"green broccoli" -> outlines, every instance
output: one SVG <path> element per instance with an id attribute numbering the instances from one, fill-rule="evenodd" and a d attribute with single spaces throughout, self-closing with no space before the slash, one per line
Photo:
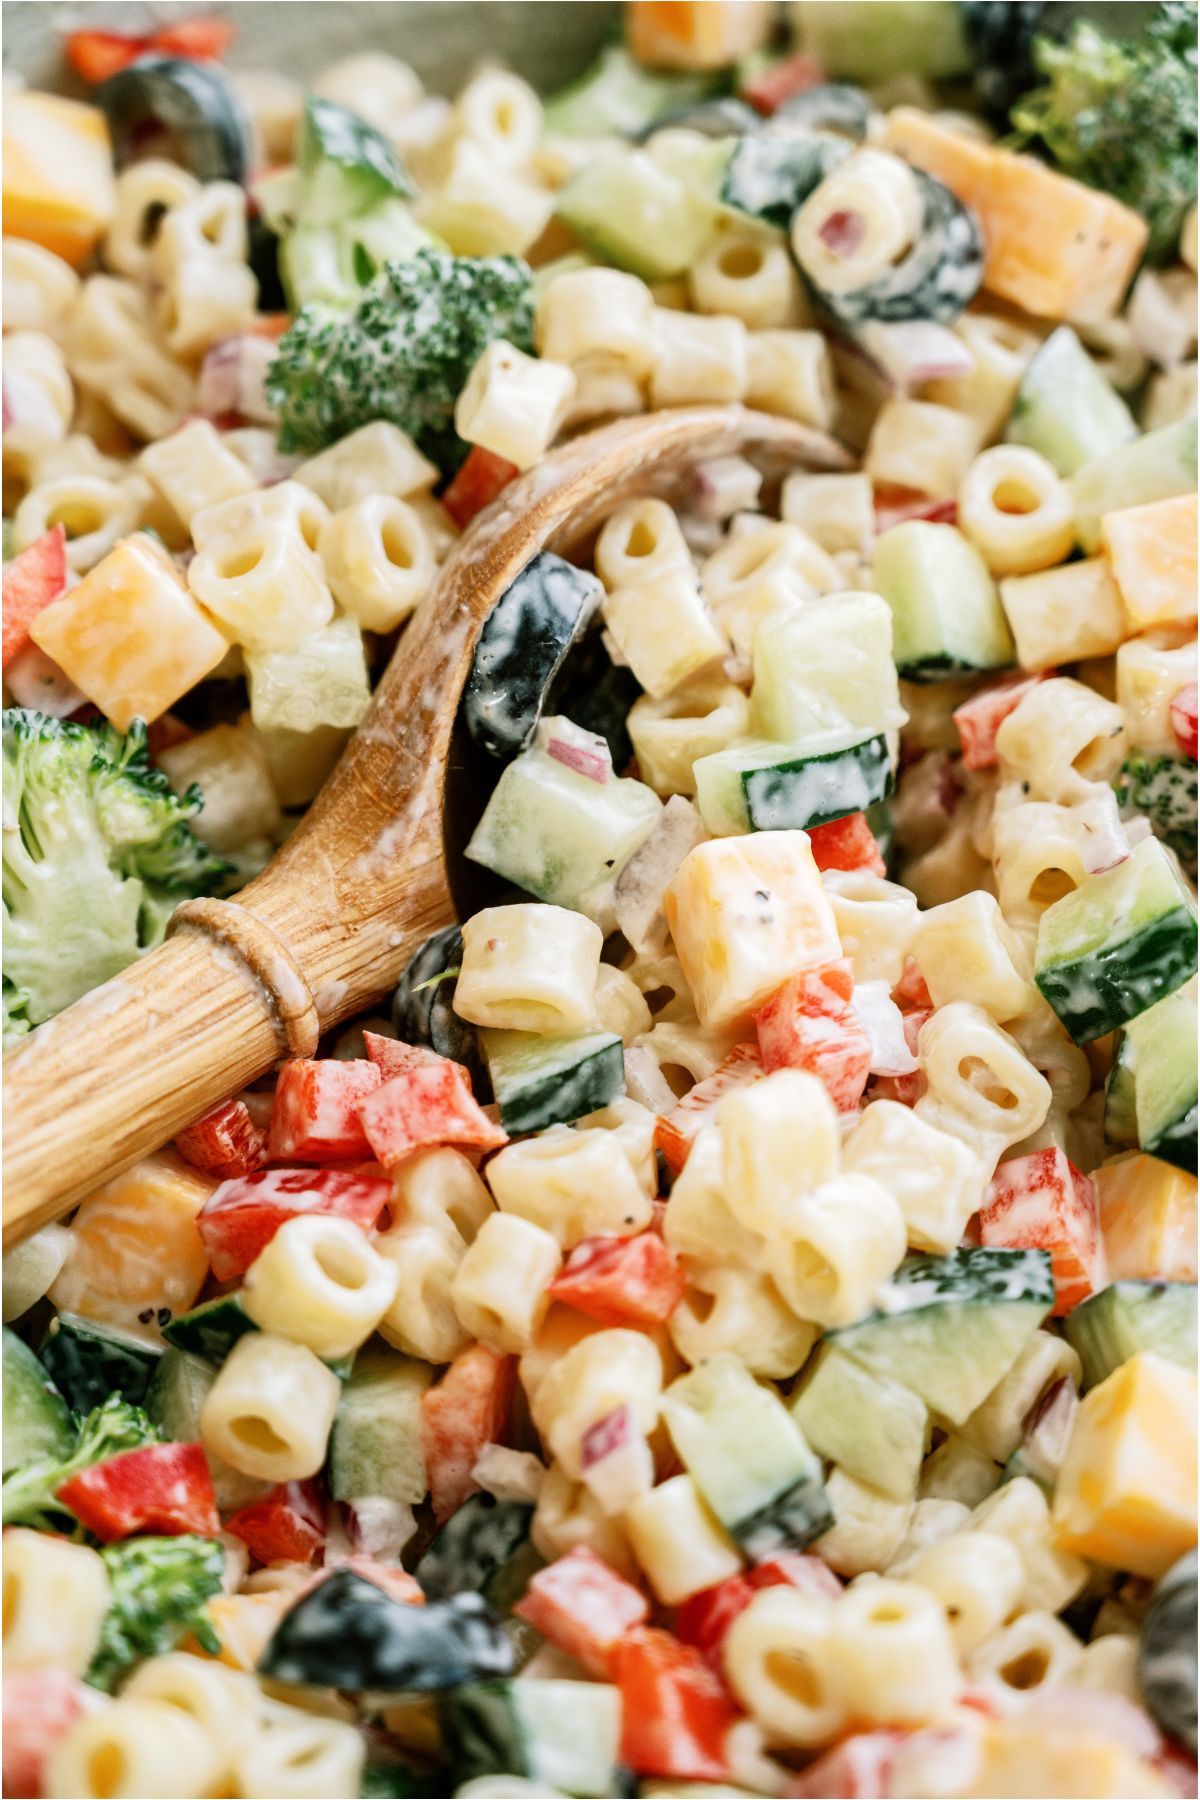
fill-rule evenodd
<path id="1" fill-rule="evenodd" d="M 0 1494 L 0 1510 L 3 1526 L 24 1525 L 50 1530 L 70 1530 L 73 1515 L 54 1497 L 59 1487 L 84 1469 L 127 1451 L 158 1441 L 160 1434 L 142 1409 L 114 1394 L 82 1418 L 74 1447 L 66 1458 L 43 1457 L 26 1464 L 5 1476 Z"/>
<path id="2" fill-rule="evenodd" d="M 136 720 L 126 736 L 105 723 L 88 727 L 17 708 L 3 712 L 3 980 L 5 1041 L 17 1037 L 58 1012 L 162 940 L 171 910 L 184 897 L 214 891 L 231 869 L 196 838 L 189 823 L 204 804 L 198 786 L 177 797 L 163 773 L 149 765 L 145 724 Z"/>
<path id="3" fill-rule="evenodd" d="M 101 1549 L 110 1580 L 110 1599 L 98 1647 L 84 1678 L 90 1685 L 110 1693 L 129 1669 L 146 1658 L 166 1653 L 188 1633 L 212 1656 L 220 1652 L 220 1642 L 204 1611 L 207 1601 L 221 1590 L 225 1558 L 224 1548 L 216 1540 L 190 1535 L 166 1537 L 135 1537 Z"/>
<path id="4" fill-rule="evenodd" d="M 1021 97 L 1010 115 L 1023 143 L 1038 139 L 1064 173 L 1107 191 L 1144 216 L 1150 228 L 1148 255 L 1159 262 L 1175 253 L 1182 221 L 1197 192 L 1197 10 L 1193 0 L 1170 0 L 1157 7 L 1141 38 L 1131 42 L 1110 40 L 1086 22 L 1077 22 L 1065 42 L 1038 39 L 1034 60 L 1046 83 Z"/>
<path id="5" fill-rule="evenodd" d="M 490 342 L 503 337 L 524 351 L 532 351 L 532 274 L 526 263 L 514 257 L 466 258 L 423 248 L 409 260 L 389 260 L 351 313 L 345 315 L 307 306 L 281 341 L 267 375 L 267 394 L 281 418 L 280 447 L 285 451 L 315 452 L 372 420 L 388 419 L 406 431 L 445 474 L 457 467 L 467 449 L 454 431 L 454 405 L 475 362 Z"/>

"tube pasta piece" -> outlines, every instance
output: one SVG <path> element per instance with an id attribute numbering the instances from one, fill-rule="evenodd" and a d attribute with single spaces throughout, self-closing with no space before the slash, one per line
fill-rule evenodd
<path id="1" fill-rule="evenodd" d="M 907 1240 L 914 1248 L 940 1254 L 951 1252 L 960 1241 L 969 1219 L 982 1202 L 988 1171 L 971 1146 L 958 1137 L 932 1124 L 909 1107 L 892 1100 L 878 1098 L 867 1107 L 843 1143 L 842 1154 L 843 1169 L 871 1176 L 892 1194 L 903 1215 Z"/>
<path id="2" fill-rule="evenodd" d="M 840 1144 L 837 1117 L 824 1085 L 814 1077 L 793 1069 L 781 1069 L 725 1094 L 718 1102 L 715 1115 L 721 1150 L 723 1182 L 729 1208 L 742 1226 L 775 1244 L 790 1233 L 795 1221 L 794 1203 L 798 1195 L 817 1189 L 838 1174 Z"/>
<path id="3" fill-rule="evenodd" d="M 633 1551 L 660 1602 L 671 1606 L 739 1572 L 742 1560 L 738 1549 L 706 1507 L 690 1475 L 679 1474 L 653 1488 L 627 1508 L 624 1519 Z"/>
<path id="4" fill-rule="evenodd" d="M 255 481 L 248 467 L 224 445 L 222 439 L 209 421 L 197 418 L 143 450 L 139 462 L 185 527 L 190 528 L 197 513 L 255 490 Z"/>
<path id="5" fill-rule="evenodd" d="M 398 1269 L 374 1250 L 356 1224 L 333 1215 L 300 1215 L 285 1221 L 247 1270 L 242 1292 L 247 1313 L 262 1330 L 276 1333 L 305 1345 L 321 1358 L 336 1359 L 351 1354 L 373 1333 L 395 1298 L 400 1278 Z"/>
<path id="6" fill-rule="evenodd" d="M 360 500 L 332 516 L 322 527 L 317 546 L 328 584 L 338 604 L 368 630 L 383 632 L 394 630 L 422 601 L 434 578 L 436 563 L 433 547 L 416 511 L 399 499 L 377 494 Z"/>
<path id="7" fill-rule="evenodd" d="M 473 1337 L 502 1353 L 519 1353 L 528 1348 L 550 1304 L 549 1288 L 563 1261 L 557 1240 L 546 1230 L 514 1214 L 496 1212 L 488 1217 L 457 1268 L 451 1288 L 451 1300 L 461 1322 Z"/>
<path id="8" fill-rule="evenodd" d="M 578 912 L 547 904 L 522 903 L 485 909 L 463 923 L 461 964 L 453 1004 L 460 1016 L 481 1026 L 555 1034 L 582 1030 L 592 1021 L 603 938 L 598 925 Z"/>
<path id="9" fill-rule="evenodd" d="M 976 1006 L 958 1000 L 938 1010 L 920 1031 L 919 1055 L 928 1088 L 915 1107 L 918 1116 L 972 1145 L 995 1144 L 998 1149 L 1020 1142 L 1040 1126 L 1050 1108 L 1051 1086 L 1026 1060 L 1014 1040 Z"/>
<path id="10" fill-rule="evenodd" d="M 828 1637 L 829 1677 L 843 1704 L 853 1716 L 873 1724 L 916 1725 L 934 1717 L 955 1698 L 962 1681 L 950 1631 L 942 1609 L 933 1595 L 913 1584 L 882 1578 L 851 1588 L 835 1607 Z"/>
<path id="11" fill-rule="evenodd" d="M 582 1439 L 586 1430 L 622 1404 L 631 1407 L 639 1431 L 647 1436 L 657 1421 L 663 1374 L 661 1355 L 649 1337 L 633 1330 L 609 1329 L 589 1334 L 550 1368 L 529 1400 L 534 1423 L 554 1459 L 574 1478 L 580 1473 Z"/>
<path id="12" fill-rule="evenodd" d="M 961 530 L 976 545 L 994 576 L 1028 574 L 1064 561 L 1075 541 L 1074 508 L 1069 488 L 1050 464 L 1034 450 L 1015 445 L 1000 445 L 982 452 L 965 473 L 958 493 L 958 522 Z"/>
<path id="13" fill-rule="evenodd" d="M 10 1669 L 36 1669 L 65 1668 L 80 1676 L 86 1671 L 98 1646 L 110 1595 L 108 1573 L 98 1552 L 55 1535 L 19 1528 L 7 1529 L 4 1540 L 5 1584 L 4 1657 Z"/>
<path id="14" fill-rule="evenodd" d="M 830 1647 L 834 1607 L 826 1598 L 784 1587 L 770 1587 L 757 1593 L 731 1626 L 724 1643 L 723 1664 L 729 1683 L 742 1705 L 763 1724 L 770 1738 L 781 1744 L 810 1750 L 833 1740 L 844 1730 L 847 1716 L 842 1698 L 831 1679 Z"/>
<path id="15" fill-rule="evenodd" d="M 1077 681 L 1059 677 L 1032 686 L 996 730 L 995 745 L 1002 778 L 1020 780 L 1031 799 L 1069 805 L 1089 799 L 1097 783 L 1109 784 L 1121 766 L 1127 743 L 1125 718 L 1120 707 Z"/>
<path id="16" fill-rule="evenodd" d="M 337 1377 L 305 1346 L 264 1331 L 248 1333 L 237 1341 L 201 1408 L 199 1426 L 205 1446 L 241 1472 L 273 1483 L 307 1479 L 321 1468 L 341 1390 Z"/>
<path id="17" fill-rule="evenodd" d="M 866 1174 L 845 1173 L 795 1199 L 779 1223 L 770 1258 L 773 1276 L 784 1297 L 798 1316 L 829 1328 L 852 1323 L 868 1311 L 877 1288 L 895 1271 L 904 1255 L 906 1235 L 904 1218 L 894 1198 L 881 1184 Z"/>
<path id="18" fill-rule="evenodd" d="M 687 276 L 691 301 L 698 313 L 732 316 L 755 332 L 797 326 L 804 322 L 805 307 L 798 275 L 783 243 L 761 230 L 747 227 L 724 231 L 697 259 Z"/>
<path id="19" fill-rule="evenodd" d="M 222 1774 L 222 1756 L 218 1739 L 209 1737 L 198 1722 L 177 1706 L 158 1700 L 122 1696 L 104 1709 L 82 1715 L 52 1750 L 46 1764 L 43 1792 L 57 1800 L 95 1800 L 116 1793 L 138 1800 L 150 1800 L 169 1792 L 187 1800 L 210 1793 Z"/>
<path id="20" fill-rule="evenodd" d="M 569 367 L 549 359 L 530 357 L 503 339 L 490 343 L 472 370 L 455 406 L 455 427 L 460 437 L 525 470 L 540 460 L 557 431 L 576 389 L 576 376 Z"/>
<path id="21" fill-rule="evenodd" d="M 634 702 L 626 722 L 637 758 L 641 778 L 662 797 L 695 794 L 694 764 L 699 758 L 729 747 L 735 740 L 748 734 L 750 722 L 750 703 L 746 695 L 722 675 L 705 673 L 656 700 L 645 693 Z"/>
<path id="22" fill-rule="evenodd" d="M 219 540 L 195 556 L 188 568 L 188 584 L 195 599 L 220 622 L 231 638 L 253 652 L 293 648 L 331 623 L 335 606 L 319 559 L 306 545 L 300 533 L 279 521 L 263 521 L 231 538 Z"/>
<path id="23" fill-rule="evenodd" d="M 567 1251 L 583 1239 L 603 1233 L 626 1236 L 645 1228 L 652 1216 L 651 1194 L 612 1132 L 557 1125 L 502 1149 L 487 1165 L 487 1178 L 500 1208 L 545 1228 Z"/>
<path id="24" fill-rule="evenodd" d="M 997 1023 L 1011 1020 L 1037 1004 L 1032 981 L 1021 970 L 1026 961 L 1023 948 L 1007 927 L 994 896 L 977 890 L 921 913 L 910 949 L 923 974 L 935 1009 L 954 1001 L 965 1001 L 985 1011 Z"/>
<path id="25" fill-rule="evenodd" d="M 788 1379 L 802 1367 L 819 1334 L 815 1324 L 798 1318 L 783 1300 L 772 1279 L 766 1273 L 688 1259 L 688 1287 L 668 1324 L 672 1342 L 686 1362 L 695 1367 L 710 1357 L 727 1351 L 738 1356 L 752 1374 L 778 1380 Z"/>

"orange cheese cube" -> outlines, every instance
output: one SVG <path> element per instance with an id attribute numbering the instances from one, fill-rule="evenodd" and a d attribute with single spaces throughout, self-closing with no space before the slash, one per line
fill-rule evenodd
<path id="1" fill-rule="evenodd" d="M 787 829 L 712 840 L 695 847 L 679 867 L 663 898 L 675 947 L 693 996 L 700 1021 L 707 1029 L 749 1025 L 751 1015 L 789 976 L 841 957 L 841 946 L 833 913 L 805 832 Z"/>
<path id="2" fill-rule="evenodd" d="M 1080 1402 L 1053 1499 L 1052 1526 L 1056 1548 L 1155 1580 L 1195 1543 L 1197 1528 L 1197 1378 L 1193 1372 L 1145 1350 L 1127 1360 Z"/>
<path id="3" fill-rule="evenodd" d="M 986 257 L 983 284 L 990 292 L 1037 316 L 1070 321 L 1093 321 L 1111 316 L 1122 301 L 1145 249 L 1149 229 L 1142 217 L 1104 193 L 1059 174 L 1037 160 L 963 135 L 918 108 L 897 107 L 888 116 L 883 145 L 938 179 L 978 216 L 984 239 Z"/>
<path id="4" fill-rule="evenodd" d="M 121 541 L 73 589 L 39 614 L 30 636 L 121 731 L 137 716 L 151 723 L 216 666 L 230 645 L 193 599 L 181 574 L 168 555 L 149 536 L 139 533 Z"/>
<path id="5" fill-rule="evenodd" d="M 1195 624 L 1197 616 L 1197 495 L 1193 493 L 1109 513 L 1101 521 L 1101 539 L 1126 608 L 1139 631 L 1157 626 Z"/>
<path id="6" fill-rule="evenodd" d="M 172 1316 L 191 1308 L 208 1273 L 208 1259 L 194 1221 L 218 1183 L 191 1168 L 173 1152 L 162 1152 L 138 1163 L 91 1194 L 79 1208 L 71 1224 L 72 1249 L 65 1266 L 50 1289 L 50 1298 L 60 1310 L 75 1313 L 154 1343 L 161 1343 L 160 1314 L 165 1308 Z"/>
<path id="7" fill-rule="evenodd" d="M 1039 1800 L 1050 1794 L 1065 1800 L 1148 1800 L 1173 1794 L 1173 1787 L 1148 1759 L 1137 1756 L 1120 1740 L 1116 1724 L 1110 1737 L 1094 1724 L 1084 1728 L 1067 1714 L 1060 1729 L 1055 1729 L 1043 1710 L 1034 1718 L 1015 1717 L 986 1723 L 981 1736 L 979 1764 L 972 1780 L 961 1791 L 972 1800 Z"/>
<path id="8" fill-rule="evenodd" d="M 222 1646 L 216 1660 L 234 1669 L 253 1672 L 280 1620 L 295 1602 L 297 1592 L 282 1588 L 260 1592 L 214 1596 L 205 1607 L 205 1614 Z M 195 1638 L 189 1637 L 180 1644 L 180 1649 L 204 1658 L 209 1656 Z"/>
<path id="9" fill-rule="evenodd" d="M 1138 1152 L 1116 1158 L 1094 1172 L 1109 1280 L 1157 1279 L 1187 1282 L 1197 1281 L 1197 1178 L 1153 1156 Z"/>
<path id="10" fill-rule="evenodd" d="M 630 51 L 638 61 L 656 66 L 685 69 L 725 68 L 762 47 L 770 34 L 775 8 L 764 0 L 630 0 L 625 9 L 625 28 Z"/>
<path id="11" fill-rule="evenodd" d="M 100 109 L 60 97 L 20 89 L 5 93 L 3 113 L 3 235 L 33 240 L 77 267 L 87 258 L 110 223 L 115 209 L 112 158 L 106 121 Z"/>

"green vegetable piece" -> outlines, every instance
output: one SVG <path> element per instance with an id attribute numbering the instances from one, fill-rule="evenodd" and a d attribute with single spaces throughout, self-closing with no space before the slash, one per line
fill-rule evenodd
<path id="1" fill-rule="evenodd" d="M 428 1365 L 381 1348 L 360 1353 L 341 1398 L 331 1434 L 329 1451 L 330 1489 L 335 1500 L 350 1501 L 363 1496 L 379 1496 L 414 1505 L 425 1499 L 428 1487 L 420 1430 L 420 1401 L 433 1375 Z"/>
<path id="2" fill-rule="evenodd" d="M 1155 1589 L 1143 1623 L 1139 1647 L 1138 1680 L 1145 1703 L 1164 1732 L 1181 1743 L 1194 1758 L 1197 1747 L 1197 1553 L 1193 1549 L 1172 1566 Z"/>
<path id="3" fill-rule="evenodd" d="M 58 1532 L 69 1528 L 71 1514 L 55 1497 L 58 1488 L 82 1470 L 124 1452 L 158 1441 L 157 1431 L 143 1410 L 114 1394 L 84 1417 L 67 1455 L 45 1455 L 4 1475 L 0 1512 L 4 1526 L 21 1524 Z"/>
<path id="4" fill-rule="evenodd" d="M 601 259 L 651 282 L 672 279 L 690 269 L 715 232 L 718 187 L 728 154 L 727 145 L 706 140 L 696 150 L 696 163 L 685 173 L 665 167 L 647 151 L 615 146 L 594 157 L 562 187 L 556 201 L 556 215 L 586 248 Z"/>
<path id="5" fill-rule="evenodd" d="M 707 829 L 721 835 L 754 830 L 809 829 L 864 809 L 886 797 L 891 788 L 891 757 L 885 735 L 851 738 L 844 732 L 823 734 L 803 744 L 785 745 L 750 741 L 696 760 L 694 767 L 698 807 Z"/>
<path id="6" fill-rule="evenodd" d="M 503 1126 L 511 1134 L 540 1130 L 551 1124 L 568 1122 L 605 1107 L 626 1091 L 622 1040 L 613 1033 L 594 1032 L 575 1036 L 550 1036 L 516 1031 L 484 1030 L 479 1035 Z"/>
<path id="7" fill-rule="evenodd" d="M 67 1406 L 34 1352 L 7 1326 L 3 1332 L 3 1475 L 38 1459 L 60 1460 L 68 1454 L 77 1435 Z"/>
<path id="8" fill-rule="evenodd" d="M 203 1650 L 218 1655 L 221 1643 L 203 1611 L 208 1600 L 221 1591 L 225 1560 L 224 1547 L 216 1540 L 189 1535 L 134 1538 L 107 1546 L 101 1551 L 109 1576 L 111 1598 L 101 1631 L 100 1643 L 84 1678 L 93 1686 L 110 1693 L 137 1663 L 170 1650 L 186 1635 L 194 1635 Z"/>
<path id="9" fill-rule="evenodd" d="M 1135 1144 L 1141 1149 L 1194 1174 L 1197 1168 L 1197 1004 L 1187 992 L 1176 991 L 1128 1023 L 1106 1089 L 1104 1120 L 1105 1134 L 1117 1144 Z"/>
<path id="10" fill-rule="evenodd" d="M 78 1413 L 87 1412 L 115 1392 L 138 1406 L 143 1403 L 162 1353 L 161 1347 L 107 1325 L 69 1313 L 59 1313 L 52 1321 L 40 1350 L 42 1363 L 70 1406 Z"/>
<path id="11" fill-rule="evenodd" d="M 1197 438 L 1194 418 L 1188 417 L 1146 433 L 1132 443 L 1092 456 L 1072 476 L 1069 485 L 1075 509 L 1075 530 L 1080 547 L 1089 555 L 1097 554 L 1101 546 L 1101 520 L 1107 512 L 1141 505 L 1193 492 L 1197 479 Z"/>
<path id="12" fill-rule="evenodd" d="M 532 1506 L 518 1501 L 498 1501 L 493 1495 L 481 1492 L 470 1496 L 441 1527 L 416 1566 L 415 1574 L 429 1600 L 443 1599 L 460 1592 L 484 1592 L 496 1574 L 527 1543 L 533 1511 Z"/>
<path id="13" fill-rule="evenodd" d="M 187 1312 L 176 1315 L 163 1328 L 163 1335 L 167 1342 L 177 1349 L 191 1352 L 216 1364 L 223 1363 L 240 1337 L 257 1328 L 245 1309 L 239 1289 L 207 1301 Z"/>
<path id="14" fill-rule="evenodd" d="M 1072 476 L 1093 457 L 1119 449 L 1137 438 L 1137 427 L 1128 408 L 1083 347 L 1073 330 L 1065 324 L 1053 332 L 1033 357 L 1025 371 L 1005 433 L 1006 441 L 1033 449 L 1047 459 L 1061 476 Z"/>
<path id="15" fill-rule="evenodd" d="M 958 0 L 891 0 L 884 8 L 869 0 L 840 0 L 833 6 L 822 0 L 798 0 L 793 10 L 795 30 L 804 49 L 815 57 L 829 77 L 871 82 L 888 80 L 899 70 L 911 75 L 939 79 L 968 73 L 971 66 Z"/>
<path id="16" fill-rule="evenodd" d="M 659 72 L 637 63 L 623 45 L 607 46 L 583 75 L 546 101 L 544 113 L 545 131 L 568 136 L 595 137 L 638 134 L 656 118 L 705 99 L 722 87 L 721 74 Z"/>
<path id="17" fill-rule="evenodd" d="M 391 143 L 365 120 L 336 103 L 311 94 L 306 97 L 298 135 L 296 164 L 300 179 L 299 210 L 304 222 L 316 225 L 336 225 L 352 214 L 366 211 L 391 197 L 411 198 L 416 189 Z"/>
<path id="18" fill-rule="evenodd" d="M 893 611 L 895 662 L 902 676 L 918 682 L 934 682 L 980 671 L 1012 666 L 1016 650 L 996 586 L 980 554 L 953 525 L 911 519 L 884 532 L 877 541 L 874 560 L 875 584 Z"/>
<path id="19" fill-rule="evenodd" d="M 449 1740 L 455 1744 L 464 1776 L 508 1774 L 536 1783 L 539 1791 L 575 1796 L 612 1796 L 622 1791 L 618 1765 L 621 1723 L 620 1691 L 612 1684 L 564 1680 L 523 1679 L 469 1684 L 446 1694 L 439 1709 Z"/>
<path id="20" fill-rule="evenodd" d="M 930 1428 L 927 1408 L 914 1393 L 889 1377 L 863 1367 L 828 1341 L 811 1361 L 790 1401 L 790 1409 L 811 1448 L 821 1457 L 836 1463 L 849 1475 L 902 1502 L 912 1497 L 928 1441 Z"/>
<path id="21" fill-rule="evenodd" d="M 1194 880 L 1197 866 L 1197 762 L 1192 758 L 1169 755 L 1148 755 L 1138 752 L 1127 758 L 1114 785 L 1119 805 L 1145 815 L 1155 836 L 1175 852 L 1187 874 Z"/>
<path id="22" fill-rule="evenodd" d="M 1195 1367 L 1197 1348 L 1197 1291 L 1196 1284 L 1148 1280 L 1123 1280 L 1110 1284 L 1078 1305 L 1063 1321 L 1064 1335 L 1082 1358 L 1084 1390 L 1098 1386 L 1122 1364 L 1141 1351 L 1150 1351 L 1190 1369 Z"/>

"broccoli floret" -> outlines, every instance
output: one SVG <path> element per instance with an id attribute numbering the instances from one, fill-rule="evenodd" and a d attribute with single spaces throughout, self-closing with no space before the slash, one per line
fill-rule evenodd
<path id="1" fill-rule="evenodd" d="M 24 1525 L 60 1531 L 70 1529 L 73 1515 L 55 1496 L 58 1488 L 82 1470 L 127 1451 L 158 1441 L 160 1434 L 143 1410 L 114 1394 L 83 1417 L 74 1448 L 66 1459 L 40 1458 L 17 1469 L 3 1479 L 1 1509 L 3 1526 Z"/>
<path id="2" fill-rule="evenodd" d="M 1012 121 L 1023 141 L 1039 140 L 1064 173 L 1109 192 L 1142 215 L 1150 227 L 1148 256 L 1161 261 L 1175 251 L 1184 214 L 1197 195 L 1197 10 L 1192 0 L 1170 0 L 1157 8 L 1142 37 L 1129 43 L 1108 39 L 1087 22 L 1078 22 L 1064 43 L 1039 39 L 1034 59 L 1046 82 L 1021 98 L 1012 109 Z"/>
<path id="3" fill-rule="evenodd" d="M 3 977 L 5 1041 L 48 1019 L 162 940 L 170 913 L 181 898 L 211 891 L 225 880 L 231 866 L 199 842 L 189 823 L 204 804 L 198 786 L 176 796 L 163 773 L 149 765 L 145 724 L 135 720 L 126 736 L 106 724 L 87 726 L 11 708 L 3 714 Z"/>
<path id="4" fill-rule="evenodd" d="M 109 1607 L 102 1625 L 100 1643 L 84 1678 L 90 1685 L 110 1693 L 128 1670 L 143 1660 L 169 1651 L 189 1632 L 206 1652 L 217 1655 L 221 1644 L 204 1611 L 207 1601 L 221 1590 L 226 1552 L 218 1541 L 198 1536 L 182 1535 L 169 1537 L 139 1537 L 112 1544 L 101 1551 L 111 1581 Z"/>
<path id="5" fill-rule="evenodd" d="M 467 450 L 453 428 L 454 405 L 474 364 L 490 342 L 503 337 L 524 351 L 532 351 L 532 274 L 526 263 L 514 257 L 466 258 L 423 248 L 409 260 L 389 260 L 348 316 L 307 306 L 283 338 L 267 376 L 267 394 L 281 418 L 280 447 L 287 452 L 315 452 L 371 420 L 390 420 L 407 432 L 444 473 L 451 473 Z"/>

